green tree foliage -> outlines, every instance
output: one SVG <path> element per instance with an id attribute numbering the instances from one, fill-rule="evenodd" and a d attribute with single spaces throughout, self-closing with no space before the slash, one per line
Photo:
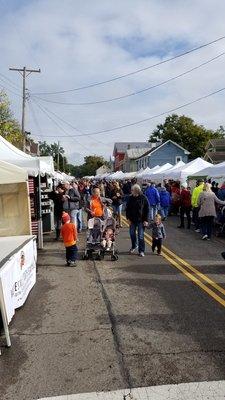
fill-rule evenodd
<path id="1" fill-rule="evenodd" d="M 40 155 L 43 156 L 52 156 L 54 161 L 55 166 L 56 170 L 58 166 L 58 152 L 59 154 L 59 170 L 63 172 L 64 172 L 68 171 L 67 164 L 68 164 L 67 159 L 65 156 L 65 151 L 63 147 L 61 146 L 60 145 L 58 149 L 58 143 L 49 144 L 45 141 L 39 143 L 39 147 Z"/>
<path id="2" fill-rule="evenodd" d="M 107 162 L 103 157 L 94 155 L 92 156 L 86 156 L 84 159 L 84 164 L 83 164 L 79 166 L 70 166 L 70 171 L 71 175 L 78 177 L 90 176 L 95 175 L 97 169 L 103 165 L 108 165 L 109 167 L 109 162 Z"/>
<path id="3" fill-rule="evenodd" d="M 196 124 L 192 119 L 186 116 L 180 116 L 173 114 L 166 118 L 164 123 L 158 125 L 151 135 L 149 141 L 154 142 L 157 140 L 161 140 L 164 142 L 168 140 L 172 140 L 183 147 L 190 152 L 190 158 L 193 159 L 199 157 L 203 157 L 205 153 L 205 148 L 207 143 L 210 139 L 223 138 L 225 133 L 224 129 L 222 126 L 217 130 L 215 131 L 207 129 L 204 126 Z"/>
<path id="4" fill-rule="evenodd" d="M 0 91 L 0 135 L 2 136 L 11 143 L 19 148 L 22 148 L 23 138 L 19 123 L 18 122 L 14 117 L 12 112 L 10 108 L 10 103 L 7 96 L 4 91 Z"/>

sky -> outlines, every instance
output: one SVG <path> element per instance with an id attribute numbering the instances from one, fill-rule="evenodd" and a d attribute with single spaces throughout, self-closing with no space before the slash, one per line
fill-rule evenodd
<path id="1" fill-rule="evenodd" d="M 124 78 L 90 88 L 58 94 L 45 94 L 51 92 L 74 89 L 111 79 L 154 64 L 225 35 L 224 19 L 225 11 L 225 2 L 220 0 L 94 0 L 0 0 L 0 88 L 5 88 L 10 100 L 15 117 L 21 122 L 21 106 L 22 78 L 18 72 L 9 71 L 9 67 L 41 68 L 41 74 L 33 73 L 27 77 L 28 96 L 25 128 L 37 140 L 45 140 L 50 143 L 60 141 L 70 162 L 80 165 L 84 156 L 92 154 L 101 155 L 108 159 L 112 153 L 114 143 L 120 141 L 146 141 L 157 125 L 165 120 L 165 115 L 137 125 L 98 135 L 84 136 L 86 134 L 127 124 L 159 114 L 217 90 L 225 87 L 225 55 L 180 78 L 149 91 L 112 102 L 79 106 L 53 103 L 84 103 L 104 100 L 125 95 L 157 84 L 195 67 L 225 52 L 225 39 L 202 49 L 164 64 Z M 185 114 L 193 118 L 196 122 L 213 129 L 225 124 L 225 91 L 178 111 L 179 115 Z"/>

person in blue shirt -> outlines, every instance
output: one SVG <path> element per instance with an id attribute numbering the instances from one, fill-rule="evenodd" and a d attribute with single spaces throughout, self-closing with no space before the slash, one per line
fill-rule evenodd
<path id="1" fill-rule="evenodd" d="M 160 203 L 160 196 L 158 191 L 156 188 L 154 183 L 151 183 L 147 188 L 145 192 L 146 197 L 147 197 L 149 204 L 149 220 L 152 221 L 153 221 L 158 211 L 158 210 Z"/>
<path id="2" fill-rule="evenodd" d="M 162 220 L 166 220 L 168 216 L 169 210 L 171 203 L 171 196 L 169 192 L 167 191 L 165 187 L 162 187 L 159 193 L 160 197 L 160 211 L 162 218 Z"/>

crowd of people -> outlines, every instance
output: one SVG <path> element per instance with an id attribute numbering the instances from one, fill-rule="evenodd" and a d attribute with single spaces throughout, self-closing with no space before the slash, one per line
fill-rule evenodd
<path id="1" fill-rule="evenodd" d="M 91 181 L 83 179 L 70 183 L 59 184 L 51 194 L 54 205 L 56 236 L 56 241 L 62 235 L 66 249 L 67 265 L 75 265 L 77 250 L 77 237 L 80 232 L 87 227 L 87 221 L 91 218 L 97 218 L 104 219 L 105 208 L 110 204 L 118 229 L 122 226 L 122 213 L 124 209 L 130 228 L 131 248 L 129 253 L 134 253 L 137 249 L 139 254 L 142 258 L 145 254 L 144 232 L 147 227 L 152 230 L 153 243 L 152 248 L 153 253 L 157 248 L 157 254 L 161 254 L 162 241 L 166 236 L 165 228 L 163 222 L 171 215 L 179 215 L 180 220 L 179 229 L 190 229 L 193 223 L 196 232 L 202 233 L 202 240 L 210 240 L 212 236 L 214 221 L 218 214 L 219 207 L 225 206 L 225 183 L 220 186 L 214 182 L 205 182 L 201 180 L 196 181 L 196 186 L 192 191 L 186 182 L 166 182 L 157 185 L 152 182 L 141 186 L 137 184 L 136 180 L 128 180 L 124 182 L 112 181 Z M 84 219 L 83 211 L 88 218 Z"/>

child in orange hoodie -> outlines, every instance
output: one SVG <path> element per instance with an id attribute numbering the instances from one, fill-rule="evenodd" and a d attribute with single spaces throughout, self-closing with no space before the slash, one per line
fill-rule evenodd
<path id="1" fill-rule="evenodd" d="M 62 236 L 66 251 L 66 265 L 69 266 L 76 266 L 77 252 L 77 244 L 76 246 L 77 238 L 77 230 L 75 224 L 71 223 L 70 217 L 69 214 L 68 214 L 64 212 L 62 216 L 62 219 L 63 225 L 61 229 L 61 236 Z"/>

